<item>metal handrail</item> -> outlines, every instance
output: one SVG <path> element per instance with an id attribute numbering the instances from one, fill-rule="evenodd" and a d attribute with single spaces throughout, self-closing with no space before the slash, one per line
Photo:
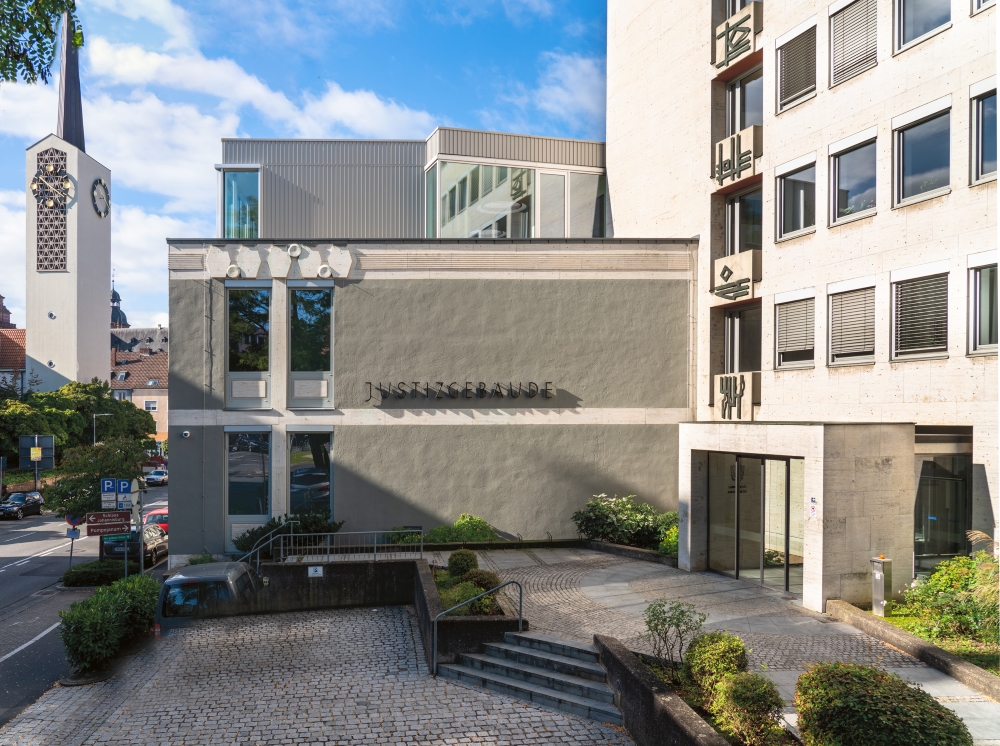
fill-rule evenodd
<path id="1" fill-rule="evenodd" d="M 243 556 L 236 560 L 236 562 L 243 562 L 256 552 L 257 553 L 257 569 L 259 569 L 259 561 L 260 563 L 259 551 L 265 547 L 261 542 L 267 541 L 268 544 L 272 543 L 275 533 L 293 525 L 299 523 L 299 521 L 288 521 L 277 527 L 258 539 L 254 546 Z"/>
<path id="2" fill-rule="evenodd" d="M 492 594 L 509 585 L 513 584 L 518 586 L 519 590 L 518 625 L 518 632 L 522 632 L 523 620 L 523 588 L 519 582 L 514 580 L 510 580 L 490 590 L 485 591 L 478 595 L 439 613 L 433 620 L 432 666 L 432 675 L 437 676 L 437 639 L 438 621 L 440 617 L 445 615 L 482 597 Z"/>

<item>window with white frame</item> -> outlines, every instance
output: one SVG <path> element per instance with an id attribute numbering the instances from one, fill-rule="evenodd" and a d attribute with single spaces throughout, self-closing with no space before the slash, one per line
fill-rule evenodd
<path id="1" fill-rule="evenodd" d="M 977 352 L 996 352 L 998 348 L 998 266 L 994 265 L 972 269 L 972 351 Z"/>
<path id="2" fill-rule="evenodd" d="M 895 131 L 896 165 L 896 202 L 898 203 L 947 188 L 950 183 L 950 109 L 926 119 Z"/>
<path id="3" fill-rule="evenodd" d="M 115 390 L 115 399 L 122 401 L 131 401 L 131 390 Z"/>
<path id="4" fill-rule="evenodd" d="M 779 238 L 789 237 L 815 227 L 815 184 L 816 174 L 815 163 L 795 171 L 778 177 L 778 189 L 779 211 L 778 232 Z"/>
<path id="5" fill-rule="evenodd" d="M 776 364 L 779 369 L 814 367 L 814 298 L 807 298 L 776 305 Z"/>
<path id="6" fill-rule="evenodd" d="M 831 216 L 834 223 L 874 212 L 876 208 L 876 143 L 874 140 L 845 151 L 834 154 L 831 158 L 831 195 L 832 199 Z"/>
<path id="7" fill-rule="evenodd" d="M 223 175 L 223 218 L 224 238 L 257 238 L 259 234 L 259 213 L 260 179 L 258 170 L 224 170 Z"/>
<path id="8" fill-rule="evenodd" d="M 897 282 L 893 286 L 893 358 L 914 355 L 925 355 L 946 352 L 948 339 L 948 274 L 932 276 Z"/>
<path id="9" fill-rule="evenodd" d="M 833 87 L 877 65 L 877 0 L 856 0 L 830 16 L 830 50 L 831 56 L 830 83 Z"/>
<path id="10" fill-rule="evenodd" d="M 995 4 L 995 0 L 974 0 L 974 12 L 977 12 L 987 7 L 991 6 Z"/>
<path id="11" fill-rule="evenodd" d="M 830 365 L 863 364 L 873 362 L 875 350 L 875 287 L 868 287 L 830 295 L 829 299 L 830 321 Z"/>
<path id="12" fill-rule="evenodd" d="M 144 400 L 144 407 L 145 411 L 150 412 L 157 412 L 157 404 L 158 406 L 157 400 Z"/>
<path id="13" fill-rule="evenodd" d="M 778 50 L 778 111 L 788 108 L 816 90 L 816 26 L 812 27 L 786 42 Z"/>
<path id="14" fill-rule="evenodd" d="M 897 25 L 896 42 L 896 48 L 900 49 L 951 22 L 951 0 L 896 0 L 896 21 Z"/>
<path id="15" fill-rule="evenodd" d="M 997 173 L 997 117 L 996 106 L 997 102 L 996 89 L 973 99 L 973 139 L 974 147 L 973 168 L 974 172 L 973 177 L 974 181 L 980 181 Z"/>

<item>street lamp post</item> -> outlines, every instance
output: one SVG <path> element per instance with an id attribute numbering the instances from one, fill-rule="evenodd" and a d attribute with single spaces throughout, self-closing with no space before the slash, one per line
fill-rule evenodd
<path id="1" fill-rule="evenodd" d="M 96 418 L 99 416 L 112 416 L 111 413 L 93 413 L 93 444 L 96 448 Z"/>

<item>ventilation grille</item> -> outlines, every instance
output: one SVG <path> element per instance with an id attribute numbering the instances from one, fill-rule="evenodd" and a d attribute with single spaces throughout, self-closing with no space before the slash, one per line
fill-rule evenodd
<path id="1" fill-rule="evenodd" d="M 897 283 L 894 288 L 895 302 L 894 336 L 896 354 L 927 353 L 947 350 L 948 293 L 947 288 L 948 274 Z"/>
<path id="2" fill-rule="evenodd" d="M 816 26 L 813 27 L 786 43 L 780 50 L 779 108 L 783 108 L 816 88 Z"/>
<path id="3" fill-rule="evenodd" d="M 855 358 L 874 356 L 875 321 L 875 288 L 871 287 L 839 294 L 831 296 L 831 356 L 833 361 Z"/>
<path id="4" fill-rule="evenodd" d="M 876 65 L 877 61 L 877 0 L 858 0 L 832 16 L 831 22 L 832 50 L 831 84 L 836 85 Z"/>
<path id="5" fill-rule="evenodd" d="M 204 270 L 205 266 L 204 259 L 204 254 L 197 252 L 187 252 L 183 253 L 175 252 L 168 253 L 168 269 L 173 270 Z"/>

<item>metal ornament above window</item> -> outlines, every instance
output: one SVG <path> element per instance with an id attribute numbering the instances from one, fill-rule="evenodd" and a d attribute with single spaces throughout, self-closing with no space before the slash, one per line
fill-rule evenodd
<path id="1" fill-rule="evenodd" d="M 716 154 L 713 177 L 719 187 L 734 184 L 757 174 L 756 161 L 762 154 L 762 126 L 754 125 L 716 143 Z"/>
<path id="2" fill-rule="evenodd" d="M 757 35 L 762 31 L 763 11 L 763 2 L 751 2 L 716 28 L 715 43 L 715 69 L 723 70 L 757 51 Z"/>

